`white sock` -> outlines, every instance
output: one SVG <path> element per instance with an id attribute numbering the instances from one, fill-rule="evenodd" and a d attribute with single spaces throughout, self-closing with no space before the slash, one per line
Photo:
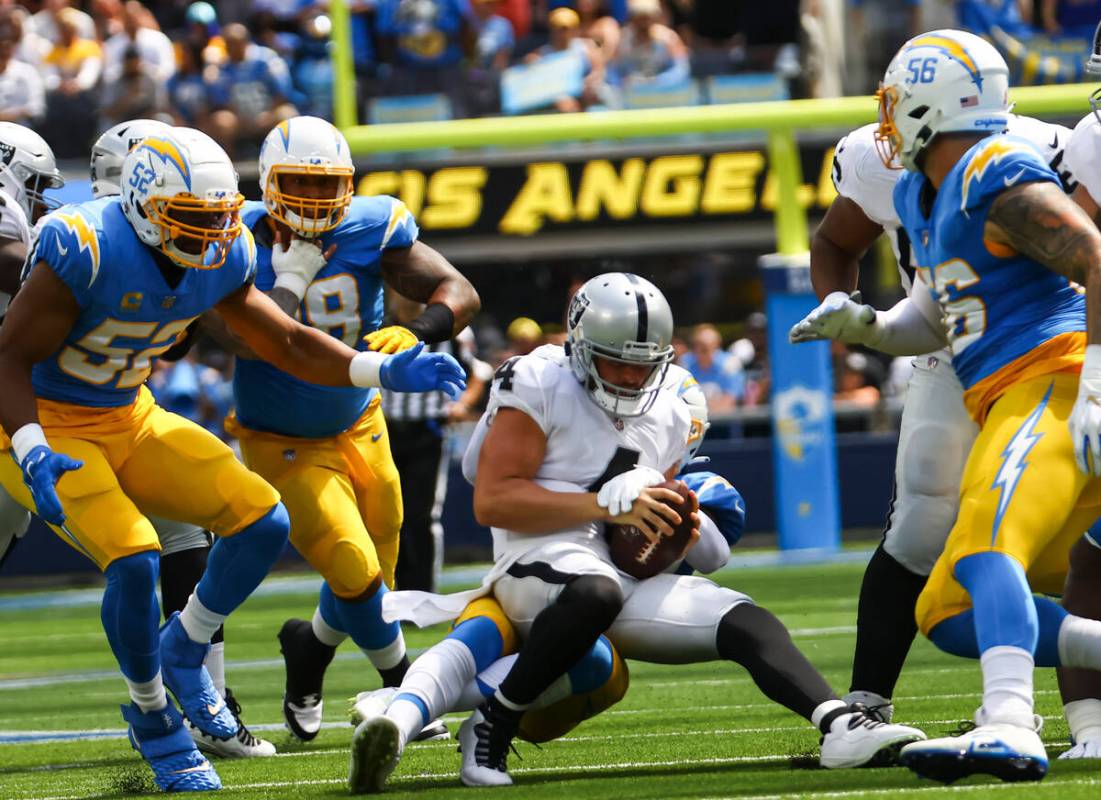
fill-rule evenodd
<path id="1" fill-rule="evenodd" d="M 447 638 L 435 645 L 420 656 L 412 665 L 403 680 L 398 692 L 409 692 L 421 698 L 428 710 L 428 719 L 433 719 L 453 709 L 461 696 L 464 689 L 476 676 L 476 664 L 472 653 L 464 643 L 454 638 Z M 419 707 L 406 701 L 395 700 L 385 714 L 397 723 L 406 741 L 420 731 L 424 723 Z M 412 713 L 406 706 L 416 707 L 415 728 Z"/>
<path id="2" fill-rule="evenodd" d="M 219 693 L 224 697 L 226 693 L 225 662 L 225 657 L 224 653 L 225 643 L 224 642 L 213 643 L 204 662 L 215 686 Z"/>
<path id="3" fill-rule="evenodd" d="M 814 726 L 820 730 L 822 721 L 826 715 L 838 709 L 847 708 L 848 704 L 839 699 L 825 701 L 817 706 L 812 712 L 811 721 Z M 846 720 L 846 725 L 850 714 L 840 714 L 831 724 L 830 730 L 833 731 L 833 726 L 842 720 Z"/>
<path id="4" fill-rule="evenodd" d="M 1069 726 L 1072 739 L 1076 743 L 1087 741 L 1101 741 L 1101 699 L 1084 699 L 1070 702 L 1064 705 L 1064 711 Z"/>
<path id="5" fill-rule="evenodd" d="M 1021 648 L 1009 646 L 996 646 L 983 651 L 980 659 L 984 683 L 983 702 L 983 712 L 986 723 L 1007 723 L 1032 729 L 1034 725 L 1033 704 L 1033 682 L 1034 660 L 1032 654 Z"/>
<path id="6" fill-rule="evenodd" d="M 388 670 L 399 664 L 406 655 L 406 646 L 403 634 L 399 629 L 397 638 L 389 645 L 383 648 L 375 650 L 361 649 L 377 670 Z"/>
<path id="7" fill-rule="evenodd" d="M 1097 669 L 1101 669 L 1101 621 L 1084 618 L 1068 614 L 1061 623 L 1058 635 L 1058 650 L 1061 666 Z"/>
<path id="8" fill-rule="evenodd" d="M 400 732 L 400 743 L 402 747 L 422 730 L 424 723 L 422 712 L 418 705 L 410 701 L 402 699 L 395 699 L 386 710 L 385 716 L 395 722 Z"/>
<path id="9" fill-rule="evenodd" d="M 194 642 L 201 644 L 208 644 L 217 629 L 223 625 L 228 616 L 213 612 L 205 607 L 194 592 L 190 596 L 185 607 L 180 613 L 180 621 L 190 639 Z"/>
<path id="10" fill-rule="evenodd" d="M 160 671 L 156 675 L 152 680 L 145 682 L 134 682 L 124 676 L 132 701 L 145 713 L 162 709 L 167 706 L 167 699 Z"/>
<path id="11" fill-rule="evenodd" d="M 348 638 L 348 633 L 334 629 L 323 619 L 319 606 L 315 611 L 311 623 L 312 629 L 314 634 L 322 643 L 336 648 Z"/>

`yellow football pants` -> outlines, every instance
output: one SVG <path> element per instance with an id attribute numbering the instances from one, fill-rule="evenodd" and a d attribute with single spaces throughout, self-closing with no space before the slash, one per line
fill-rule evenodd
<path id="1" fill-rule="evenodd" d="M 389 587 L 393 587 L 402 518 L 402 504 L 399 476 L 391 455 L 386 426 L 377 396 L 362 416 L 349 430 L 328 439 L 304 439 L 257 431 L 242 426 L 232 415 L 227 421 L 227 430 L 240 439 L 241 452 L 246 464 L 272 483 L 279 490 L 291 521 L 290 541 L 340 598 L 350 600 L 362 596 L 380 575 Z"/>
<path id="2" fill-rule="evenodd" d="M 80 469 L 63 474 L 56 487 L 66 519 L 61 528 L 51 526 L 58 535 L 97 564 L 102 571 L 116 559 L 144 551 L 161 549 L 157 535 L 146 514 L 199 525 L 221 536 L 232 535 L 268 513 L 279 501 L 277 490 L 238 461 L 230 448 L 201 426 L 158 407 L 144 386 L 131 406 L 116 408 L 93 408 L 38 399 L 38 417 L 52 449 L 84 462 Z M 0 483 L 20 504 L 33 511 L 35 507 L 18 465 L 5 453 L 0 459 Z M 0 437 L 0 450 L 11 450 L 7 435 Z"/>
<path id="3" fill-rule="evenodd" d="M 959 515 L 916 606 L 916 620 L 926 635 L 939 623 L 972 607 L 969 594 L 954 576 L 954 567 L 963 557 L 982 552 L 1001 552 L 1020 562 L 1034 591 L 1061 595 L 1068 567 L 1068 555 L 1073 544 L 1101 515 L 1101 479 L 1092 479 L 1078 470 L 1067 422 L 1076 399 L 1079 375 L 1072 373 L 1059 373 L 1035 377 L 1012 386 L 992 406 L 970 453 L 962 479 Z"/>

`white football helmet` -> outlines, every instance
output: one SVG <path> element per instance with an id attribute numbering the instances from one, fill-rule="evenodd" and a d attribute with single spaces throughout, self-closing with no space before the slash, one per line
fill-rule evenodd
<path id="1" fill-rule="evenodd" d="M 301 116 L 279 123 L 264 139 L 259 158 L 260 182 L 265 206 L 269 215 L 287 225 L 299 236 L 310 238 L 336 227 L 344 217 L 354 196 L 353 183 L 354 168 L 346 138 L 330 123 L 318 117 Z M 329 176 L 329 180 L 317 180 L 315 191 L 321 196 L 311 197 L 290 192 L 286 179 L 288 175 L 311 176 Z"/>
<path id="2" fill-rule="evenodd" d="M 142 242 L 158 249 L 179 266 L 206 269 L 220 268 L 224 263 L 231 245 L 242 230 L 239 215 L 245 199 L 238 191 L 238 176 L 227 154 L 213 139 L 195 129 L 174 127 L 168 134 L 147 137 L 129 151 L 123 162 L 121 184 L 122 209 Z"/>
<path id="3" fill-rule="evenodd" d="M 674 356 L 672 344 L 673 316 L 667 300 L 656 286 L 644 278 L 628 273 L 606 273 L 593 278 L 583 284 L 571 300 L 568 312 L 566 349 L 574 375 L 585 386 L 595 403 L 616 418 L 643 415 L 652 405 L 662 387 L 667 369 Z M 601 377 L 598 370 L 598 359 L 626 364 L 651 366 L 650 374 L 640 388 L 620 386 Z"/>
<path id="4" fill-rule="evenodd" d="M 681 465 L 689 464 L 696 456 L 710 427 L 709 412 L 706 395 L 693 377 L 689 382 L 684 382 L 679 391 L 679 396 L 687 404 L 691 419 L 691 426 L 687 443 L 686 453 Z"/>
<path id="5" fill-rule="evenodd" d="M 41 136 L 29 128 L 10 122 L 0 122 L 0 188 L 20 204 L 32 224 L 46 212 L 60 206 L 59 202 L 45 195 L 44 190 L 48 188 L 59 188 L 65 185 L 51 148 Z"/>
<path id="6" fill-rule="evenodd" d="M 145 137 L 153 135 L 163 136 L 172 130 L 171 126 L 157 120 L 145 119 L 135 119 L 118 123 L 102 134 L 93 146 L 90 163 L 90 174 L 93 196 L 97 199 L 107 196 L 115 196 L 121 193 L 120 180 L 123 162 L 128 152 Z"/>
<path id="7" fill-rule="evenodd" d="M 918 158 L 936 135 L 951 132 L 987 134 L 1004 132 L 1008 125 L 1010 106 L 1008 99 L 1009 70 L 1005 61 L 993 45 L 971 33 L 948 29 L 925 33 L 906 42 L 889 64 L 877 95 L 879 102 L 879 128 L 875 136 L 883 163 L 898 168 L 898 161 L 907 170 L 918 171 Z"/>

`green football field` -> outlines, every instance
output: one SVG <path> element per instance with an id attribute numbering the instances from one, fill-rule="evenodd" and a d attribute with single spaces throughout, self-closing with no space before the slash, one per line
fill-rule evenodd
<path id="1" fill-rule="evenodd" d="M 1101 762 L 1056 760 L 1043 783 L 1009 785 L 979 776 L 947 788 L 917 778 L 903 768 L 829 771 L 816 768 L 817 733 L 800 718 L 765 701 L 742 669 L 723 662 L 684 667 L 631 664 L 632 686 L 624 702 L 542 749 L 520 742 L 510 761 L 516 784 L 512 789 L 479 790 L 522 798 L 669 798 L 676 797 L 789 798 L 893 798 L 897 797 L 1096 798 L 1101 790 Z M 118 705 L 126 699 L 100 628 L 98 610 L 86 592 L 54 594 L 51 607 L 24 608 L 32 595 L 0 594 L 0 799 L 137 797 L 155 793 L 146 769 L 124 739 Z M 245 798 L 304 798 L 345 796 L 348 742 L 347 697 L 380 684 L 365 658 L 348 643 L 339 652 L 326 679 L 326 729 L 308 747 L 293 743 L 281 725 L 282 664 L 274 634 L 287 617 L 310 615 L 315 597 L 300 577 L 272 579 L 264 588 L 277 590 L 252 598 L 232 619 L 227 630 L 228 682 L 243 704 L 247 723 L 278 746 L 276 758 L 217 763 L 227 796 Z M 720 580 L 751 594 L 787 622 L 800 646 L 837 688 L 846 689 L 851 658 L 857 591 L 863 564 L 739 569 L 723 572 Z M 941 654 L 922 639 L 913 650 L 896 697 L 896 718 L 922 726 L 930 735 L 942 735 L 970 717 L 978 702 L 980 679 L 977 664 Z M 477 791 L 460 786 L 455 742 L 410 745 L 390 784 L 390 797 L 469 797 Z M 1037 671 L 1037 711 L 1045 717 L 1044 735 L 1052 759 L 1069 744 L 1053 673 Z M 442 629 L 406 632 L 410 648 L 424 648 L 443 635 Z M 454 733 L 462 717 L 446 718 Z"/>

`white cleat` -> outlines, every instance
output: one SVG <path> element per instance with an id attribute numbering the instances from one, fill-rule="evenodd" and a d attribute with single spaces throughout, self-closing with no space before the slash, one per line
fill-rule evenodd
<path id="1" fill-rule="evenodd" d="M 249 730 L 241 718 L 242 708 L 230 689 L 226 689 L 225 701 L 238 724 L 237 734 L 228 738 L 219 739 L 201 731 L 184 717 L 189 732 L 198 749 L 206 754 L 223 758 L 247 758 L 268 757 L 276 755 L 276 748 L 271 742 L 255 736 Z"/>
<path id="2" fill-rule="evenodd" d="M 354 698 L 350 714 L 352 726 L 356 726 L 367 720 L 384 714 L 400 690 L 396 687 L 384 687 L 376 690 L 360 692 Z"/>
<path id="3" fill-rule="evenodd" d="M 903 764 L 921 776 L 946 783 L 974 774 L 989 774 L 1006 781 L 1037 781 L 1043 778 L 1048 769 L 1048 758 L 1042 742 L 1036 730 L 1006 723 L 992 723 L 978 726 L 960 735 L 935 739 L 908 745 L 902 749 L 900 756 Z"/>
<path id="4" fill-rule="evenodd" d="M 317 694 L 311 694 L 301 698 L 294 698 L 284 695 L 283 709 L 284 721 L 287 728 L 295 738 L 305 742 L 313 740 L 320 730 L 323 716 L 323 700 Z"/>
<path id="5" fill-rule="evenodd" d="M 511 731 L 500 730 L 501 724 L 487 718 L 479 707 L 463 723 L 459 730 L 458 737 L 462 758 L 460 777 L 464 785 L 474 787 L 508 786 L 514 783 L 507 771 L 507 756 L 511 741 Z"/>
<path id="6" fill-rule="evenodd" d="M 860 691 L 852 691 L 841 698 L 844 703 L 851 705 L 858 704 L 864 706 L 866 714 L 881 722 L 892 723 L 894 707 L 892 701 L 874 692 Z"/>
<path id="7" fill-rule="evenodd" d="M 915 728 L 881 722 L 859 705 L 854 705 L 851 712 L 835 720 L 829 732 L 822 739 L 820 757 L 821 766 L 832 769 L 849 768 L 868 766 L 888 766 L 896 763 L 899 750 L 905 745 L 925 739 L 925 733 Z"/>
<path id="8" fill-rule="evenodd" d="M 349 776 L 349 789 L 352 794 L 378 793 L 382 791 L 386 781 L 399 762 L 402 754 L 401 736 L 397 725 L 387 717 L 380 715 L 366 719 L 358 725 L 353 735 Z"/>
<path id="9" fill-rule="evenodd" d="M 1089 739 L 1079 742 L 1075 742 L 1073 746 L 1059 756 L 1059 760 L 1088 759 L 1096 759 L 1101 758 L 1101 739 Z"/>

